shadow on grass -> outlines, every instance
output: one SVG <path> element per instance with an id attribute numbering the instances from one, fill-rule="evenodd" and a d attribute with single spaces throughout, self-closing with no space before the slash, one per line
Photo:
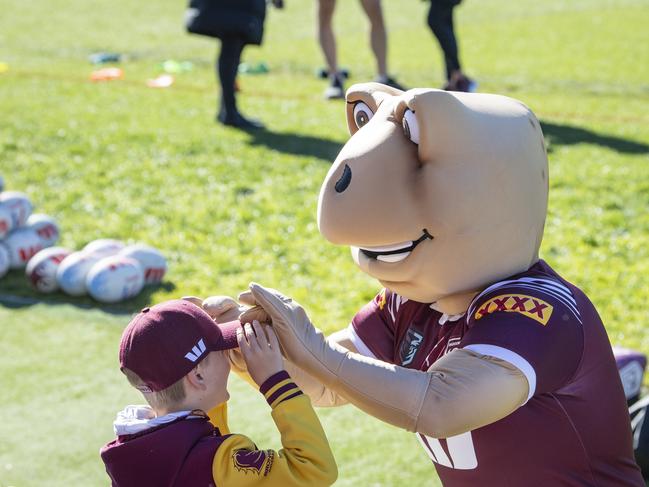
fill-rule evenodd
<path id="1" fill-rule="evenodd" d="M 622 153 L 633 154 L 649 154 L 649 145 L 647 144 L 615 136 L 599 133 L 579 127 L 568 125 L 557 124 L 541 120 L 541 124 L 544 135 L 548 141 L 548 149 L 550 153 L 553 145 L 573 145 L 583 143 L 597 145 Z"/>
<path id="2" fill-rule="evenodd" d="M 50 294 L 38 294 L 29 286 L 21 272 L 16 271 L 11 273 L 3 279 L 2 285 L 0 285 L 0 307 L 11 309 L 20 309 L 39 304 L 56 305 L 69 305 L 88 310 L 96 310 L 115 315 L 130 315 L 139 311 L 143 308 L 152 305 L 152 295 L 159 290 L 172 291 L 177 288 L 173 282 L 163 282 L 157 285 L 147 286 L 134 298 L 118 303 L 108 304 L 100 303 L 87 296 L 75 297 L 67 295 L 61 292 L 57 292 Z"/>
<path id="3" fill-rule="evenodd" d="M 337 141 L 311 136 L 299 134 L 273 132 L 264 128 L 263 130 L 254 130 L 248 131 L 250 138 L 250 145 L 255 146 L 264 146 L 270 149 L 290 154 L 302 156 L 308 156 L 320 159 L 332 164 L 343 145 L 343 144 Z"/>

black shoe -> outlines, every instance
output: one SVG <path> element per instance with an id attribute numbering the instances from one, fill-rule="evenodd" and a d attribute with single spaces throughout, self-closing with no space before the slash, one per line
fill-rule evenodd
<path id="1" fill-rule="evenodd" d="M 325 89 L 324 95 L 325 99 L 331 100 L 332 99 L 343 99 L 345 95 L 344 87 L 342 79 L 342 76 L 338 75 L 332 78 L 331 81 L 330 86 Z"/>
<path id="2" fill-rule="evenodd" d="M 388 76 L 384 78 L 380 77 L 375 78 L 375 82 L 383 84 L 402 91 L 407 91 L 407 89 L 396 81 L 394 78 Z"/>
<path id="3" fill-rule="evenodd" d="M 465 76 L 462 76 L 453 83 L 449 81 L 444 85 L 443 90 L 447 91 L 470 92 L 476 92 L 478 84 L 472 79 Z"/>
<path id="4" fill-rule="evenodd" d="M 234 114 L 227 114 L 224 112 L 220 112 L 217 117 L 217 120 L 226 126 L 230 126 L 244 130 L 256 130 L 265 129 L 264 125 L 259 120 L 246 118 L 237 112 Z"/>
<path id="5" fill-rule="evenodd" d="M 322 79 L 328 79 L 330 75 L 330 74 L 327 68 L 324 67 L 317 70 L 316 71 L 316 76 Z M 350 75 L 350 71 L 346 68 L 341 68 L 338 72 L 340 76 L 344 79 L 349 79 Z"/>

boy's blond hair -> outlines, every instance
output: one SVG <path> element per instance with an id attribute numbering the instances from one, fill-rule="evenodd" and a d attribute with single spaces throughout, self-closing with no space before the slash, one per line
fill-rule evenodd
<path id="1" fill-rule="evenodd" d="M 143 380 L 134 372 L 127 368 L 123 368 L 122 370 L 131 385 L 139 390 L 143 395 L 148 404 L 155 410 L 173 408 L 183 401 L 186 396 L 184 385 L 184 377 L 167 388 L 156 392 L 143 392 L 141 388 L 146 386 Z"/>
<path id="2" fill-rule="evenodd" d="M 186 394 L 183 382 L 184 377 L 165 389 L 154 392 L 145 392 L 141 389 L 148 389 L 144 381 L 134 372 L 125 367 L 121 370 L 126 376 L 130 384 L 141 392 L 149 405 L 155 410 L 164 409 L 168 410 L 176 407 L 186 398 Z M 209 363 L 209 354 L 206 354 L 196 366 L 197 369 Z"/>

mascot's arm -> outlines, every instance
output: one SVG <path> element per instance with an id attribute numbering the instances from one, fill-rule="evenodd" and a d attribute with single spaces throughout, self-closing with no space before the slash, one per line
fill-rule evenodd
<path id="1" fill-rule="evenodd" d="M 240 305 L 233 298 L 226 296 L 211 296 L 204 300 L 191 296 L 182 298 L 202 308 L 218 323 L 224 323 L 238 319 L 241 314 L 245 312 L 247 321 L 257 320 L 266 322 L 267 314 Z M 284 360 L 285 369 L 298 386 L 309 396 L 314 406 L 323 407 L 333 407 L 347 404 L 348 401 L 329 389 L 319 380 L 313 377 L 290 361 Z M 238 349 L 228 351 L 228 357 L 233 371 L 252 386 L 258 388 L 248 373 L 245 361 Z M 329 336 L 327 340 L 337 344 L 353 352 L 357 352 L 346 330 L 342 330 Z M 254 305 L 249 294 L 244 292 L 238 299 L 245 304 Z"/>
<path id="2" fill-rule="evenodd" d="M 321 380 L 313 377 L 296 365 L 286 360 L 285 365 L 287 371 L 298 385 L 311 399 L 314 406 L 321 407 L 335 407 L 347 404 L 348 401 L 331 389 L 326 387 Z M 332 334 L 326 339 L 328 343 L 336 344 L 342 348 L 356 353 L 356 349 L 350 339 L 347 330 L 342 330 Z"/>
<path id="3" fill-rule="evenodd" d="M 517 368 L 505 361 L 462 349 L 455 350 L 435 362 L 427 372 L 408 369 L 350 352 L 337 344 L 326 340 L 320 331 L 314 328 L 302 308 L 296 303 L 275 291 L 251 283 L 252 296 L 269 316 L 289 360 L 298 364 L 308 373 L 367 413 L 396 426 L 437 438 L 447 438 L 494 422 L 510 414 L 527 400 L 529 387 L 525 376 Z"/>

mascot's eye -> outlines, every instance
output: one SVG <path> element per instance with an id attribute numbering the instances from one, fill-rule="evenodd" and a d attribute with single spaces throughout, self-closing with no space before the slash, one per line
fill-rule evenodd
<path id="1" fill-rule="evenodd" d="M 407 109 L 403 116 L 402 122 L 405 135 L 415 144 L 419 144 L 419 129 L 416 117 L 414 111 Z"/>
<path id="2" fill-rule="evenodd" d="M 354 112 L 353 112 L 355 124 L 359 129 L 366 125 L 372 117 L 373 113 L 366 103 L 358 101 L 354 106 Z"/>

